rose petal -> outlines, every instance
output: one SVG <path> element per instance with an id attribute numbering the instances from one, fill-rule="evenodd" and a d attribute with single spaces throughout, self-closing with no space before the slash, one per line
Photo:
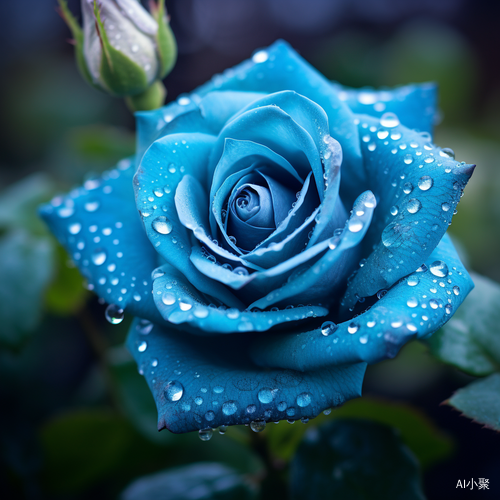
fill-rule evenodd
<path id="1" fill-rule="evenodd" d="M 376 215 L 364 242 L 364 255 L 368 256 L 366 265 L 361 268 L 350 284 L 345 299 L 345 308 L 352 308 L 358 297 L 372 296 L 379 290 L 388 288 L 401 278 L 411 272 L 424 262 L 438 244 L 449 225 L 463 189 L 472 174 L 474 166 L 459 163 L 442 150 L 429 142 L 429 138 L 400 125 L 389 129 L 376 118 L 359 117 L 365 168 L 354 174 L 350 171 L 344 172 L 342 181 L 358 186 L 370 186 L 379 201 Z M 342 184 L 341 194 L 344 201 L 348 196 Z"/>
<path id="2" fill-rule="evenodd" d="M 189 259 L 191 244 L 188 231 L 180 222 L 174 199 L 177 187 L 184 175 L 192 173 L 204 182 L 206 169 L 204 168 L 215 139 L 212 135 L 192 133 L 193 134 L 175 134 L 164 137 L 153 143 L 143 157 L 141 164 L 134 178 L 137 207 L 141 215 L 147 235 L 156 251 L 169 263 L 184 274 L 202 293 L 208 293 L 222 300 L 225 304 L 239 306 L 240 302 L 224 287 L 208 279 L 195 268 Z"/>
<path id="3" fill-rule="evenodd" d="M 158 429 L 166 428 L 175 433 L 180 433 L 226 425 L 244 424 L 255 420 L 276 421 L 284 419 L 295 420 L 302 418 L 313 418 L 325 409 L 338 406 L 360 394 L 366 364 L 363 363 L 315 371 L 306 374 L 288 370 L 263 370 L 252 363 L 246 356 L 245 336 L 226 336 L 221 343 L 199 337 L 194 343 L 191 336 L 171 328 L 165 329 L 155 326 L 148 335 L 142 335 L 140 324 L 137 319 L 130 329 L 127 345 L 144 374 L 155 400 L 158 410 Z"/>
<path id="4" fill-rule="evenodd" d="M 345 363 L 356 363 L 362 361 L 374 363 L 396 355 L 404 343 L 415 338 L 422 338 L 432 334 L 450 318 L 453 312 L 463 301 L 474 285 L 458 256 L 449 238 L 446 234 L 439 245 L 426 261 L 426 271 L 415 272 L 392 287 L 382 298 L 366 311 L 355 318 L 340 324 L 334 334 L 324 337 L 320 328 L 313 331 L 292 336 L 279 335 L 258 340 L 252 350 L 253 359 L 263 366 L 279 367 L 300 370 L 320 369 Z"/>
<path id="5" fill-rule="evenodd" d="M 86 277 L 94 291 L 108 303 L 115 304 L 131 313 L 153 321 L 162 321 L 151 297 L 152 284 L 151 279 L 151 272 L 157 265 L 157 256 L 144 231 L 135 204 L 132 181 L 135 170 L 133 160 L 124 160 L 118 164 L 118 168 L 105 173 L 102 178 L 87 181 L 84 186 L 73 191 L 63 198 L 59 197 L 41 208 L 41 214 L 55 236 L 66 249 L 84 277 Z"/>
<path id="6" fill-rule="evenodd" d="M 395 113 L 403 125 L 410 129 L 432 133 L 437 116 L 437 85 L 433 82 L 417 84 L 405 85 L 387 89 L 376 89 L 370 88 L 354 89 L 346 87 L 334 82 L 332 86 L 341 100 L 345 102 L 355 114 L 364 114 L 380 118 L 386 113 Z"/>

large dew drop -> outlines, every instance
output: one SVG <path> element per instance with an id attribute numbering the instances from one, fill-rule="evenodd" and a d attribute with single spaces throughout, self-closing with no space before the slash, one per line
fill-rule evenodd
<path id="1" fill-rule="evenodd" d="M 258 420 L 250 422 L 250 426 L 251 430 L 258 433 L 258 432 L 262 432 L 265 428 L 266 427 L 266 423 L 265 420 Z"/>
<path id="2" fill-rule="evenodd" d="M 212 428 L 208 428 L 200 430 L 199 431 L 199 438 L 203 441 L 208 441 L 212 438 L 213 432 Z"/>
<path id="3" fill-rule="evenodd" d="M 436 261 L 431 264 L 429 268 L 431 272 L 434 276 L 441 277 L 445 277 L 447 276 L 449 271 L 447 266 L 445 262 L 441 261 Z"/>
<path id="4" fill-rule="evenodd" d="M 386 113 L 385 113 L 381 116 L 380 121 L 381 126 L 389 128 L 393 128 L 399 125 L 400 123 L 398 118 L 394 113 L 388 112 Z"/>
<path id="5" fill-rule="evenodd" d="M 152 226 L 154 230 L 158 233 L 163 234 L 165 235 L 170 233 L 171 232 L 173 227 L 172 226 L 171 222 L 164 216 L 159 216 L 152 222 Z"/>
<path id="6" fill-rule="evenodd" d="M 423 191 L 427 191 L 428 190 L 432 187 L 433 183 L 433 179 L 429 176 L 424 176 L 419 179 L 418 183 L 418 187 Z"/>
<path id="7" fill-rule="evenodd" d="M 107 254 L 105 249 L 99 248 L 97 249 L 96 249 L 92 252 L 91 259 L 94 265 L 98 266 L 103 265 L 107 258 Z"/>
<path id="8" fill-rule="evenodd" d="M 183 385 L 179 382 L 174 380 L 169 382 L 168 383 L 165 388 L 164 393 L 165 396 L 168 401 L 174 402 L 178 401 L 182 398 L 184 390 Z"/>
<path id="9" fill-rule="evenodd" d="M 237 403 L 234 401 L 228 401 L 222 404 L 222 411 L 225 415 L 229 416 L 234 414 L 237 410 Z"/>
<path id="10" fill-rule="evenodd" d="M 259 401 L 264 404 L 268 404 L 272 402 L 274 398 L 274 392 L 272 389 L 268 388 L 264 388 L 259 391 L 258 396 Z"/>
<path id="11" fill-rule="evenodd" d="M 311 396 L 309 393 L 305 392 L 298 395 L 296 401 L 298 406 L 303 408 L 308 406 L 311 402 Z"/>
<path id="12" fill-rule="evenodd" d="M 324 337 L 328 336 L 335 332 L 338 328 L 338 325 L 333 322 L 329 321 L 325 322 L 321 325 L 321 332 Z"/>
<path id="13" fill-rule="evenodd" d="M 412 214 L 414 214 L 418 212 L 421 208 L 421 203 L 418 199 L 412 198 L 414 199 L 409 200 L 407 206 L 407 211 Z"/>
<path id="14" fill-rule="evenodd" d="M 112 304 L 108 305 L 105 311 L 105 317 L 108 322 L 112 324 L 118 324 L 122 322 L 124 317 L 124 310 L 119 306 L 115 304 Z"/>

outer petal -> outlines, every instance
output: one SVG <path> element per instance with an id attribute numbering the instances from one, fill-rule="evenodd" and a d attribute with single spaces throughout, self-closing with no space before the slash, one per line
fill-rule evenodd
<path id="1" fill-rule="evenodd" d="M 339 99 L 330 82 L 296 53 L 286 42 L 278 41 L 268 48 L 257 52 L 252 59 L 244 62 L 221 75 L 217 75 L 209 82 L 196 90 L 196 94 L 205 95 L 214 90 L 241 90 L 265 92 L 269 93 L 290 90 L 294 91 L 310 99 L 321 106 L 327 112 L 330 128 L 330 134 L 340 142 L 344 153 L 345 164 L 354 169 L 359 168 L 361 164 L 357 130 L 351 125 L 353 116 L 347 105 Z"/>
<path id="2" fill-rule="evenodd" d="M 364 243 L 365 255 L 369 255 L 366 264 L 359 271 L 350 284 L 344 306 L 352 308 L 358 298 L 374 295 L 377 291 L 388 288 L 401 278 L 414 270 L 427 259 L 439 242 L 447 229 L 464 187 L 472 174 L 474 166 L 457 162 L 444 151 L 430 143 L 428 137 L 401 126 L 385 127 L 383 121 L 364 116 L 358 117 L 365 165 L 361 172 L 343 171 L 343 180 L 351 175 L 350 182 L 369 186 L 379 201 L 375 217 Z M 342 199 L 349 196 L 341 190 Z"/>
<path id="3" fill-rule="evenodd" d="M 252 357 L 260 365 L 301 370 L 315 370 L 330 366 L 363 361 L 374 363 L 396 355 L 404 343 L 415 338 L 428 337 L 444 324 L 451 316 L 453 311 L 459 306 L 473 287 L 473 283 L 459 259 L 449 237 L 445 236 L 438 247 L 426 262 L 426 267 L 404 279 L 388 291 L 386 295 L 367 310 L 353 319 L 339 325 L 335 333 L 326 337 L 322 335 L 320 328 L 309 332 L 296 335 L 281 335 L 258 340 L 252 349 Z"/>
<path id="4" fill-rule="evenodd" d="M 188 231 L 180 222 L 175 205 L 175 192 L 185 173 L 190 174 L 204 182 L 206 174 L 206 164 L 215 139 L 212 135 L 192 133 L 193 134 L 173 134 L 158 140 L 148 149 L 134 178 L 137 208 L 139 209 L 147 235 L 154 247 L 169 264 L 183 273 L 198 290 L 216 297 L 227 305 L 241 305 L 229 291 L 198 272 L 189 259 L 191 244 Z"/>
<path id="5" fill-rule="evenodd" d="M 163 322 L 154 304 L 151 294 L 152 289 L 151 272 L 156 266 L 157 254 L 147 238 L 135 205 L 132 181 L 135 170 L 133 162 L 124 159 L 116 169 L 105 173 L 101 179 L 87 181 L 84 186 L 71 192 L 68 196 L 55 198 L 51 203 L 41 208 L 41 214 L 59 241 L 63 244 L 83 275 L 88 279 L 95 292 L 109 303 L 117 304 L 131 313 L 153 321 Z"/>
<path id="6" fill-rule="evenodd" d="M 229 333 L 265 331 L 278 325 L 292 323 L 310 318 L 327 315 L 329 310 L 318 306 L 299 307 L 291 309 L 271 311 L 241 311 L 235 308 L 216 307 L 213 303 L 206 299 L 180 274 L 172 271 L 168 265 L 155 271 L 155 277 L 153 285 L 153 294 L 156 305 L 164 319 L 173 324 L 186 324 L 193 327 L 190 331 L 197 335 L 217 335 Z"/>
<path id="7" fill-rule="evenodd" d="M 217 135 L 228 120 L 235 114 L 252 102 L 266 94 L 249 92 L 235 92 L 231 91 L 221 92 L 213 91 L 202 99 L 194 94 L 190 97 L 185 96 L 181 97 L 176 101 L 156 110 L 135 113 L 137 125 L 137 163 L 139 164 L 144 153 L 155 140 L 170 134 L 195 132 L 213 134 Z"/>
<path id="8" fill-rule="evenodd" d="M 263 370 L 255 366 L 244 354 L 247 350 L 244 337 L 238 336 L 225 337 L 224 342 L 214 343 L 212 339 L 195 338 L 174 329 L 163 329 L 156 326 L 146 335 L 141 334 L 142 330 L 137 320 L 130 329 L 127 345 L 145 376 L 156 402 L 158 410 L 158 428 L 180 433 L 226 425 L 244 424 L 255 420 L 276 421 L 284 419 L 294 420 L 314 417 L 327 408 L 339 406 L 347 400 L 359 396 L 365 369 L 364 363 L 315 371 L 306 374 L 289 370 Z"/>
<path id="9" fill-rule="evenodd" d="M 425 83 L 401 86 L 390 89 L 375 89 L 371 88 L 355 89 L 345 87 L 337 83 L 332 84 L 340 99 L 346 103 L 355 114 L 364 114 L 379 118 L 385 113 L 395 113 L 405 127 L 419 131 L 432 133 L 437 116 L 437 84 L 429 82 Z"/>

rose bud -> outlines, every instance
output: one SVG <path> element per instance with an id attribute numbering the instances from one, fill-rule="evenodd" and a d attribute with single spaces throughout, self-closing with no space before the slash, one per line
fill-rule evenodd
<path id="1" fill-rule="evenodd" d="M 114 96 L 127 98 L 127 104 L 134 110 L 154 109 L 162 105 L 166 92 L 161 81 L 171 70 L 175 62 L 177 53 L 176 43 L 165 12 L 164 0 L 152 5 L 151 14 L 136 0 L 82 0 L 83 30 L 67 7 L 67 0 L 59 0 L 61 15 L 68 25 L 74 38 L 77 63 L 84 78 L 93 86 Z"/>

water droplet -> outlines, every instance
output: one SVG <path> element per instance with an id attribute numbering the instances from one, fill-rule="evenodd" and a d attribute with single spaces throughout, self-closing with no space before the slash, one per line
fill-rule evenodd
<path id="1" fill-rule="evenodd" d="M 189 298 L 185 298 L 180 301 L 179 302 L 179 306 L 181 310 L 185 312 L 190 310 L 192 308 L 192 304 Z"/>
<path id="2" fill-rule="evenodd" d="M 179 401 L 183 395 L 184 389 L 181 383 L 175 380 L 168 382 L 165 388 L 164 393 L 166 399 L 172 402 Z"/>
<path id="3" fill-rule="evenodd" d="M 459 286 L 454 286 L 453 288 L 453 292 L 457 297 L 460 293 L 460 289 Z"/>
<path id="4" fill-rule="evenodd" d="M 282 412 L 286 410 L 287 406 L 286 402 L 283 401 L 279 403 L 278 402 L 277 409 Z"/>
<path id="5" fill-rule="evenodd" d="M 451 304 L 446 304 L 445 309 L 446 314 L 448 314 L 448 315 L 452 313 L 453 308 Z"/>
<path id="6" fill-rule="evenodd" d="M 255 413 L 256 409 L 256 405 L 255 405 L 252 404 L 247 406 L 246 411 L 247 414 L 251 414 Z"/>
<path id="7" fill-rule="evenodd" d="M 382 115 L 380 119 L 380 123 L 383 127 L 392 128 L 397 127 L 400 123 L 398 118 L 394 113 L 388 112 Z"/>
<path id="8" fill-rule="evenodd" d="M 194 401 L 195 401 L 195 404 L 199 406 L 200 405 L 203 403 L 203 399 L 199 396 L 197 397 L 196 397 Z"/>
<path id="9" fill-rule="evenodd" d="M 212 438 L 213 432 L 212 428 L 207 428 L 205 429 L 199 430 L 199 436 L 200 440 L 204 441 L 208 441 Z"/>
<path id="10" fill-rule="evenodd" d="M 350 334 L 354 334 L 358 331 L 359 327 L 356 323 L 353 322 L 348 325 L 348 331 Z"/>
<path id="11" fill-rule="evenodd" d="M 358 219 L 350 219 L 348 224 L 348 228 L 350 231 L 355 233 L 360 231 L 363 227 L 363 222 Z"/>
<path id="12" fill-rule="evenodd" d="M 381 289 L 383 290 L 379 290 L 376 295 L 379 300 L 383 298 L 387 293 L 387 290 L 385 289 Z"/>
<path id="13" fill-rule="evenodd" d="M 164 235 L 169 234 L 172 230 L 173 227 L 170 221 L 164 216 L 159 216 L 152 222 L 152 226 L 155 231 L 159 233 Z"/>
<path id="14" fill-rule="evenodd" d="M 92 252 L 91 259 L 94 265 L 98 266 L 102 265 L 106 261 L 107 255 L 106 250 L 101 248 L 97 248 L 99 249 L 96 249 Z"/>
<path id="15" fill-rule="evenodd" d="M 407 305 L 412 308 L 414 308 L 418 306 L 418 300 L 414 297 L 412 297 L 407 300 Z"/>
<path id="16" fill-rule="evenodd" d="M 418 212 L 421 208 L 422 207 L 421 203 L 418 199 L 414 198 L 410 200 L 409 200 L 406 208 L 409 213 L 414 214 Z"/>
<path id="17" fill-rule="evenodd" d="M 148 335 L 151 331 L 153 328 L 153 323 L 148 320 L 144 319 L 140 319 L 138 323 L 137 324 L 136 328 L 139 333 L 143 335 Z"/>
<path id="18" fill-rule="evenodd" d="M 437 300 L 435 299 L 431 299 L 429 302 L 430 307 L 433 309 L 437 309 L 439 306 L 439 304 Z"/>
<path id="19" fill-rule="evenodd" d="M 227 426 L 223 425 L 222 424 L 219 428 L 219 434 L 224 435 L 227 430 Z"/>
<path id="20" fill-rule="evenodd" d="M 453 150 L 449 148 L 443 148 L 439 153 L 442 157 L 455 159 L 455 154 Z"/>
<path id="21" fill-rule="evenodd" d="M 428 190 L 432 187 L 433 183 L 433 179 L 429 176 L 424 176 L 419 179 L 418 183 L 418 187 L 423 191 L 427 191 Z"/>
<path id="22" fill-rule="evenodd" d="M 162 301 L 165 305 L 169 306 L 172 305 L 176 302 L 176 298 L 174 294 L 170 292 L 165 292 L 162 296 Z"/>
<path id="23" fill-rule="evenodd" d="M 435 161 L 434 157 L 428 156 L 430 157 L 425 158 L 424 161 L 424 162 L 429 164 L 430 163 L 434 162 Z"/>
<path id="24" fill-rule="evenodd" d="M 406 182 L 403 187 L 403 191 L 405 194 L 409 194 L 411 193 L 413 189 L 413 185 L 409 182 Z"/>
<path id="25" fill-rule="evenodd" d="M 227 401 L 223 403 L 222 408 L 222 412 L 227 416 L 233 415 L 237 410 L 237 405 L 236 401 Z"/>
<path id="26" fill-rule="evenodd" d="M 302 408 L 307 407 L 311 402 L 311 396 L 308 392 L 304 392 L 300 394 L 297 397 L 296 401 L 298 406 Z"/>
<path id="27" fill-rule="evenodd" d="M 321 332 L 325 337 L 330 335 L 335 332 L 338 328 L 338 325 L 333 322 L 329 321 L 325 322 L 321 325 Z"/>
<path id="28" fill-rule="evenodd" d="M 442 210 L 446 212 L 450 210 L 450 206 L 449 203 L 445 202 L 441 205 Z"/>
<path id="29" fill-rule="evenodd" d="M 264 420 L 258 420 L 250 422 L 250 426 L 251 430 L 258 433 L 258 432 L 262 432 L 265 429 L 266 425 L 266 421 Z"/>
<path id="30" fill-rule="evenodd" d="M 124 311 L 120 306 L 113 304 L 109 304 L 111 305 L 108 305 L 105 311 L 105 317 L 108 322 L 112 324 L 118 324 L 122 322 L 124 317 Z"/>
<path id="31" fill-rule="evenodd" d="M 224 392 L 224 388 L 221 386 L 216 386 L 213 388 L 213 392 L 217 394 L 220 394 Z"/>
<path id="32" fill-rule="evenodd" d="M 268 60 L 269 56 L 268 52 L 264 50 L 262 50 L 257 52 L 253 55 L 252 60 L 255 63 L 262 63 Z"/>
<path id="33" fill-rule="evenodd" d="M 392 206 L 394 207 L 391 207 L 390 211 L 391 215 L 396 216 L 398 213 L 398 207 L 396 206 Z"/>
<path id="34" fill-rule="evenodd" d="M 413 163 L 414 159 L 412 155 L 410 154 L 406 154 L 404 157 L 404 163 L 409 165 L 409 164 Z"/>
<path id="35" fill-rule="evenodd" d="M 323 414 L 327 416 L 330 415 L 332 410 L 330 409 L 325 409 L 323 412 Z"/>
<path id="36" fill-rule="evenodd" d="M 386 130 L 379 130 L 377 133 L 377 137 L 382 140 L 387 138 L 389 134 L 390 133 Z"/>
<path id="37" fill-rule="evenodd" d="M 259 391 L 258 396 L 259 401 L 264 404 L 268 404 L 272 402 L 274 398 L 275 391 L 273 389 L 269 388 L 264 388 Z"/>
<path id="38" fill-rule="evenodd" d="M 445 277 L 447 276 L 449 271 L 447 266 L 445 262 L 441 261 L 436 261 L 431 264 L 429 269 L 434 276 L 441 277 Z"/>
<path id="39" fill-rule="evenodd" d="M 74 235 L 78 234 L 81 230 L 82 227 L 80 223 L 76 222 L 69 224 L 68 229 L 69 233 L 73 235 Z"/>
<path id="40" fill-rule="evenodd" d="M 205 418 L 207 421 L 211 421 L 214 420 L 215 416 L 215 413 L 211 410 L 210 410 L 205 413 Z"/>
<path id="41" fill-rule="evenodd" d="M 146 351 L 147 347 L 148 346 L 146 341 L 141 341 L 138 346 L 137 350 L 142 353 Z"/>
<path id="42" fill-rule="evenodd" d="M 94 212 L 99 208 L 100 204 L 99 200 L 95 199 L 87 201 L 84 205 L 84 209 L 88 212 Z"/>

